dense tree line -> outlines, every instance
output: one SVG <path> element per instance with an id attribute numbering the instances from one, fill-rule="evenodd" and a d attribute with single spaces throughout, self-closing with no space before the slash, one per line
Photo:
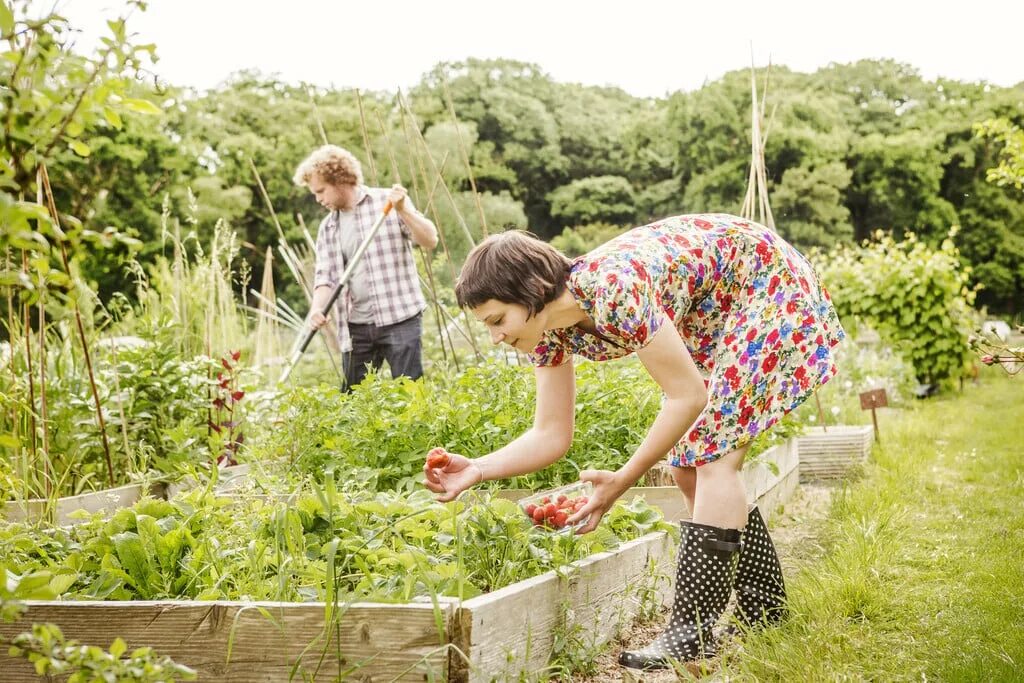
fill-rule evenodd
<path id="1" fill-rule="evenodd" d="M 711 211 L 738 212 L 745 191 L 750 151 L 750 72 L 735 71 L 697 90 L 655 99 L 633 97 L 621 90 L 555 82 L 536 65 L 504 60 L 470 60 L 438 65 L 407 93 L 362 93 L 289 85 L 251 71 L 238 74 L 213 91 L 198 93 L 178 88 L 141 86 L 136 94 L 157 104 L 163 114 L 129 119 L 119 128 L 101 120 L 81 136 L 92 149 L 88 158 L 64 151 L 53 174 L 67 210 L 89 224 L 130 229 L 143 243 L 143 261 L 161 249 L 165 198 L 171 225 L 193 211 L 201 228 L 223 218 L 238 231 L 258 270 L 265 248 L 277 242 L 277 232 L 252 170 L 257 168 L 284 233 L 293 241 L 301 239 L 300 214 L 313 233 L 322 210 L 289 179 L 298 160 L 325 139 L 353 150 L 363 160 L 368 182 L 407 184 L 422 207 L 434 212 L 456 261 L 486 230 L 525 226 L 548 239 L 576 226 L 630 226 L 669 214 Z M 999 185 L 986 179 L 1002 152 L 998 138 L 976 134 L 975 124 L 995 119 L 1017 129 L 1024 127 L 1024 84 L 1009 88 L 946 80 L 928 81 L 906 64 L 872 59 L 801 74 L 779 67 L 757 73 L 762 88 L 767 77 L 766 163 L 771 200 L 779 231 L 804 249 L 866 239 L 878 228 L 937 244 L 958 223 L 958 246 L 983 288 L 978 302 L 1000 310 L 1019 311 L 1024 291 L 1024 192 L 1010 184 Z M 109 250 L 88 265 L 106 295 L 122 285 L 120 265 Z M 440 169 L 448 191 L 435 182 Z"/>

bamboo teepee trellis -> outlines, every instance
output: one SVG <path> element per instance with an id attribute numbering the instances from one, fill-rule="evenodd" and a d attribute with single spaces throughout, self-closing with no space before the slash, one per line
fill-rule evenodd
<path id="1" fill-rule="evenodd" d="M 768 194 L 764 152 L 768 131 L 764 126 L 765 103 L 771 66 L 770 61 L 765 78 L 765 83 L 760 104 L 758 100 L 756 77 L 752 53 L 751 74 L 751 160 L 747 190 L 740 213 L 742 217 L 756 221 L 774 230 L 775 225 Z M 771 120 L 768 123 L 770 129 Z"/>

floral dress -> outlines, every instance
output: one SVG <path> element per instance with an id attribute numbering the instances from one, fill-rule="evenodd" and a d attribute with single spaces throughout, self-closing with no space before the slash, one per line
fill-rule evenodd
<path id="1" fill-rule="evenodd" d="M 575 327 L 547 331 L 530 357 L 536 366 L 556 366 L 568 361 L 573 353 L 598 362 L 624 356 L 644 347 L 664 323 L 674 324 L 705 379 L 710 402 L 678 444 L 668 454 L 673 466 L 700 466 L 745 445 L 801 403 L 837 372 L 832 350 L 845 336 L 829 296 L 805 258 L 770 229 L 732 215 L 682 215 L 633 229 L 574 261 L 567 281 L 569 291 L 596 326 L 597 336 Z"/>

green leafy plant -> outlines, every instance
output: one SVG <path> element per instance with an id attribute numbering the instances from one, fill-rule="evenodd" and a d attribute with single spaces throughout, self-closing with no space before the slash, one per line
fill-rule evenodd
<path id="1" fill-rule="evenodd" d="M 970 269 L 961 265 L 958 251 L 953 241 L 957 229 L 951 229 L 948 236 L 938 248 L 931 248 L 911 234 L 901 242 L 881 233 L 876 234 L 876 239 L 855 249 L 843 247 L 820 259 L 818 266 L 822 280 L 830 289 L 838 311 L 852 331 L 858 319 L 866 322 L 911 363 L 920 382 L 933 384 L 948 383 L 962 374 L 970 352 L 966 341 L 973 326 L 974 315 L 971 307 L 976 292 L 968 286 Z"/>

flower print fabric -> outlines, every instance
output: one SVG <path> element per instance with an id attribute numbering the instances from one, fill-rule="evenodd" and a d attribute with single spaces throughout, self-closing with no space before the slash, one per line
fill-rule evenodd
<path id="1" fill-rule="evenodd" d="M 815 389 L 837 373 L 832 350 L 845 336 L 827 291 L 820 286 L 809 262 L 795 249 L 768 228 L 734 216 L 715 214 L 678 216 L 633 229 L 574 261 L 566 286 L 596 326 L 596 336 L 576 327 L 547 331 L 530 357 L 536 366 L 560 365 L 574 353 L 597 362 L 625 356 L 645 346 L 663 324 L 674 324 L 706 380 L 709 396 L 707 407 L 668 456 L 674 466 L 699 466 L 745 445 L 809 397 Z"/>

